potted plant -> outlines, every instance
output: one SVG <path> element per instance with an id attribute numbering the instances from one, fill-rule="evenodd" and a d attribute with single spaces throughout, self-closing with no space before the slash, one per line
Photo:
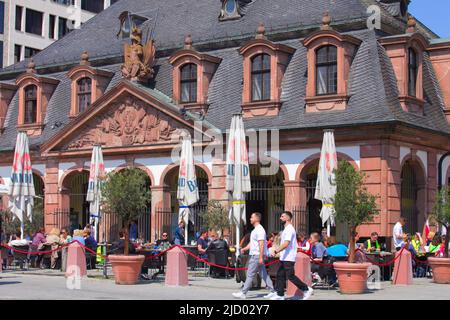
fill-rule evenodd
<path id="1" fill-rule="evenodd" d="M 146 177 L 144 172 L 136 168 L 130 168 L 117 172 L 112 172 L 107 174 L 102 184 L 103 210 L 106 213 L 110 213 L 117 214 L 125 224 L 124 237 L 124 255 L 109 255 L 108 257 L 112 265 L 114 275 L 116 284 L 137 284 L 141 269 L 145 256 L 141 255 L 129 255 L 129 250 L 128 246 L 129 240 L 129 232 L 128 227 L 131 221 L 139 218 L 142 214 L 147 205 L 150 198 L 150 192 L 146 186 Z"/>
<path id="2" fill-rule="evenodd" d="M 446 229 L 446 233 L 444 247 L 444 253 L 442 257 L 429 257 L 428 260 L 433 272 L 433 278 L 434 282 L 442 284 L 450 284 L 450 272 L 449 243 L 449 234 L 450 212 L 450 191 L 447 187 L 440 190 L 437 194 L 433 211 L 430 216 Z"/>
<path id="3" fill-rule="evenodd" d="M 350 240 L 349 255 L 348 262 L 336 262 L 333 264 L 337 275 L 341 293 L 348 294 L 356 294 L 363 293 L 367 288 L 367 270 L 371 263 L 355 263 L 355 239 L 357 226 L 372 221 L 377 212 L 376 197 L 369 193 L 363 185 L 364 181 L 364 174 L 357 171 L 354 168 L 348 161 L 340 161 L 335 171 L 336 181 L 336 194 L 334 200 L 334 205 L 337 220 L 348 225 Z"/>

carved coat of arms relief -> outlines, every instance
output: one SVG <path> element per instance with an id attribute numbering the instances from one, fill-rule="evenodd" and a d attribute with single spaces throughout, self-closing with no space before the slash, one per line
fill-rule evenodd
<path id="1" fill-rule="evenodd" d="M 90 148 L 93 144 L 100 144 L 108 147 L 116 147 L 152 144 L 164 142 L 178 141 L 181 131 L 175 127 L 174 120 L 170 118 L 166 115 L 155 109 L 147 107 L 142 102 L 131 99 L 127 99 L 124 101 L 112 106 L 109 111 L 90 120 L 79 136 L 68 144 L 65 149 L 69 150 Z"/>

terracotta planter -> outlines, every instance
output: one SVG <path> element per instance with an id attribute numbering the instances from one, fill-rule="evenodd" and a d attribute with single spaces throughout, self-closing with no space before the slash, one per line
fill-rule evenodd
<path id="1" fill-rule="evenodd" d="M 433 279 L 435 283 L 442 284 L 450 284 L 450 258 L 445 258 L 429 257 L 428 260 L 430 267 L 431 265 L 433 275 Z"/>
<path id="2" fill-rule="evenodd" d="M 127 256 L 121 255 L 109 255 L 108 257 L 111 262 L 116 284 L 127 285 L 134 285 L 139 281 L 139 277 L 141 272 L 141 268 L 145 258 L 145 256 L 141 255 L 131 255 Z"/>
<path id="3" fill-rule="evenodd" d="M 364 293 L 367 289 L 367 270 L 371 264 L 369 263 L 357 263 L 339 262 L 335 262 L 333 265 L 338 277 L 338 281 L 341 293 L 346 294 L 359 294 Z"/>

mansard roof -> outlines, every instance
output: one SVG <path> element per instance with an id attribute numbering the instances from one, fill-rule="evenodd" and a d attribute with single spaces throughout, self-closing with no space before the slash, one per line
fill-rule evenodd
<path id="1" fill-rule="evenodd" d="M 38 73 L 60 81 L 48 104 L 42 136 L 30 138 L 30 148 L 37 148 L 60 132 L 69 123 L 71 81 L 66 72 L 77 63 L 81 51 L 88 50 L 92 62 L 96 57 L 122 55 L 122 41 L 116 38 L 118 23 L 117 16 L 126 9 L 130 11 L 151 7 L 160 9 L 154 34 L 158 49 L 163 51 L 156 56 L 155 77 L 146 84 L 132 84 L 163 101 L 172 108 L 178 107 L 172 102 L 172 67 L 169 61 L 170 55 L 183 47 L 185 34 L 192 32 L 196 51 L 222 59 L 209 86 L 208 98 L 209 108 L 205 119 L 211 127 L 224 131 L 229 128 L 232 115 L 241 111 L 243 64 L 239 49 L 246 41 L 230 42 L 226 47 L 214 46 L 222 39 L 247 36 L 253 39 L 259 22 L 265 21 L 268 38 L 278 44 L 286 45 L 295 49 L 289 61 L 282 83 L 281 108 L 278 117 L 245 118 L 246 128 L 288 129 L 299 128 L 324 128 L 381 123 L 401 123 L 450 135 L 450 128 L 443 113 L 444 101 L 428 54 L 424 52 L 424 88 L 425 94 L 424 117 L 403 111 L 399 102 L 397 84 L 392 64 L 379 40 L 381 33 L 365 29 L 342 32 L 361 41 L 351 66 L 348 83 L 350 99 L 346 111 L 305 113 L 305 105 L 307 65 L 306 49 L 301 42 L 304 37 L 291 35 L 285 39 L 270 38 L 271 32 L 284 30 L 284 34 L 290 34 L 290 25 L 315 25 L 315 29 L 305 35 L 318 30 L 323 12 L 329 8 L 334 22 L 358 20 L 366 12 L 365 5 L 371 0 L 341 0 L 330 6 L 330 0 L 256 0 L 248 4 L 244 16 L 238 20 L 219 22 L 218 15 L 220 4 L 218 0 L 190 1 L 121 0 L 85 24 L 81 30 L 76 30 L 35 56 L 35 64 L 65 62 L 72 65 L 45 72 L 38 67 Z M 18 92 L 10 104 L 0 139 L 0 150 L 12 150 L 15 142 L 18 111 Z M 97 66 L 114 74 L 106 90 L 105 95 L 123 81 L 120 69 L 122 58 L 106 60 L 102 64 L 97 61 Z M 16 76 L 3 74 L 3 83 L 14 83 Z M 171 53 L 165 54 L 163 48 L 174 47 Z M 20 69 L 24 64 L 20 63 L 8 70 Z M 211 48 L 203 47 L 201 41 L 211 44 Z"/>

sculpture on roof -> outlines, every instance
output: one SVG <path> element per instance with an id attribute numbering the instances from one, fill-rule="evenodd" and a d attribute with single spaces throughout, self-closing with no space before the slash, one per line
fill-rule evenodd
<path id="1" fill-rule="evenodd" d="M 145 81 L 152 77 L 154 73 L 153 66 L 156 51 L 153 39 L 151 40 L 144 45 L 142 43 L 142 30 L 134 26 L 131 36 L 131 44 L 126 43 L 124 46 L 124 63 L 122 66 L 122 71 L 123 77 L 132 81 Z"/>

